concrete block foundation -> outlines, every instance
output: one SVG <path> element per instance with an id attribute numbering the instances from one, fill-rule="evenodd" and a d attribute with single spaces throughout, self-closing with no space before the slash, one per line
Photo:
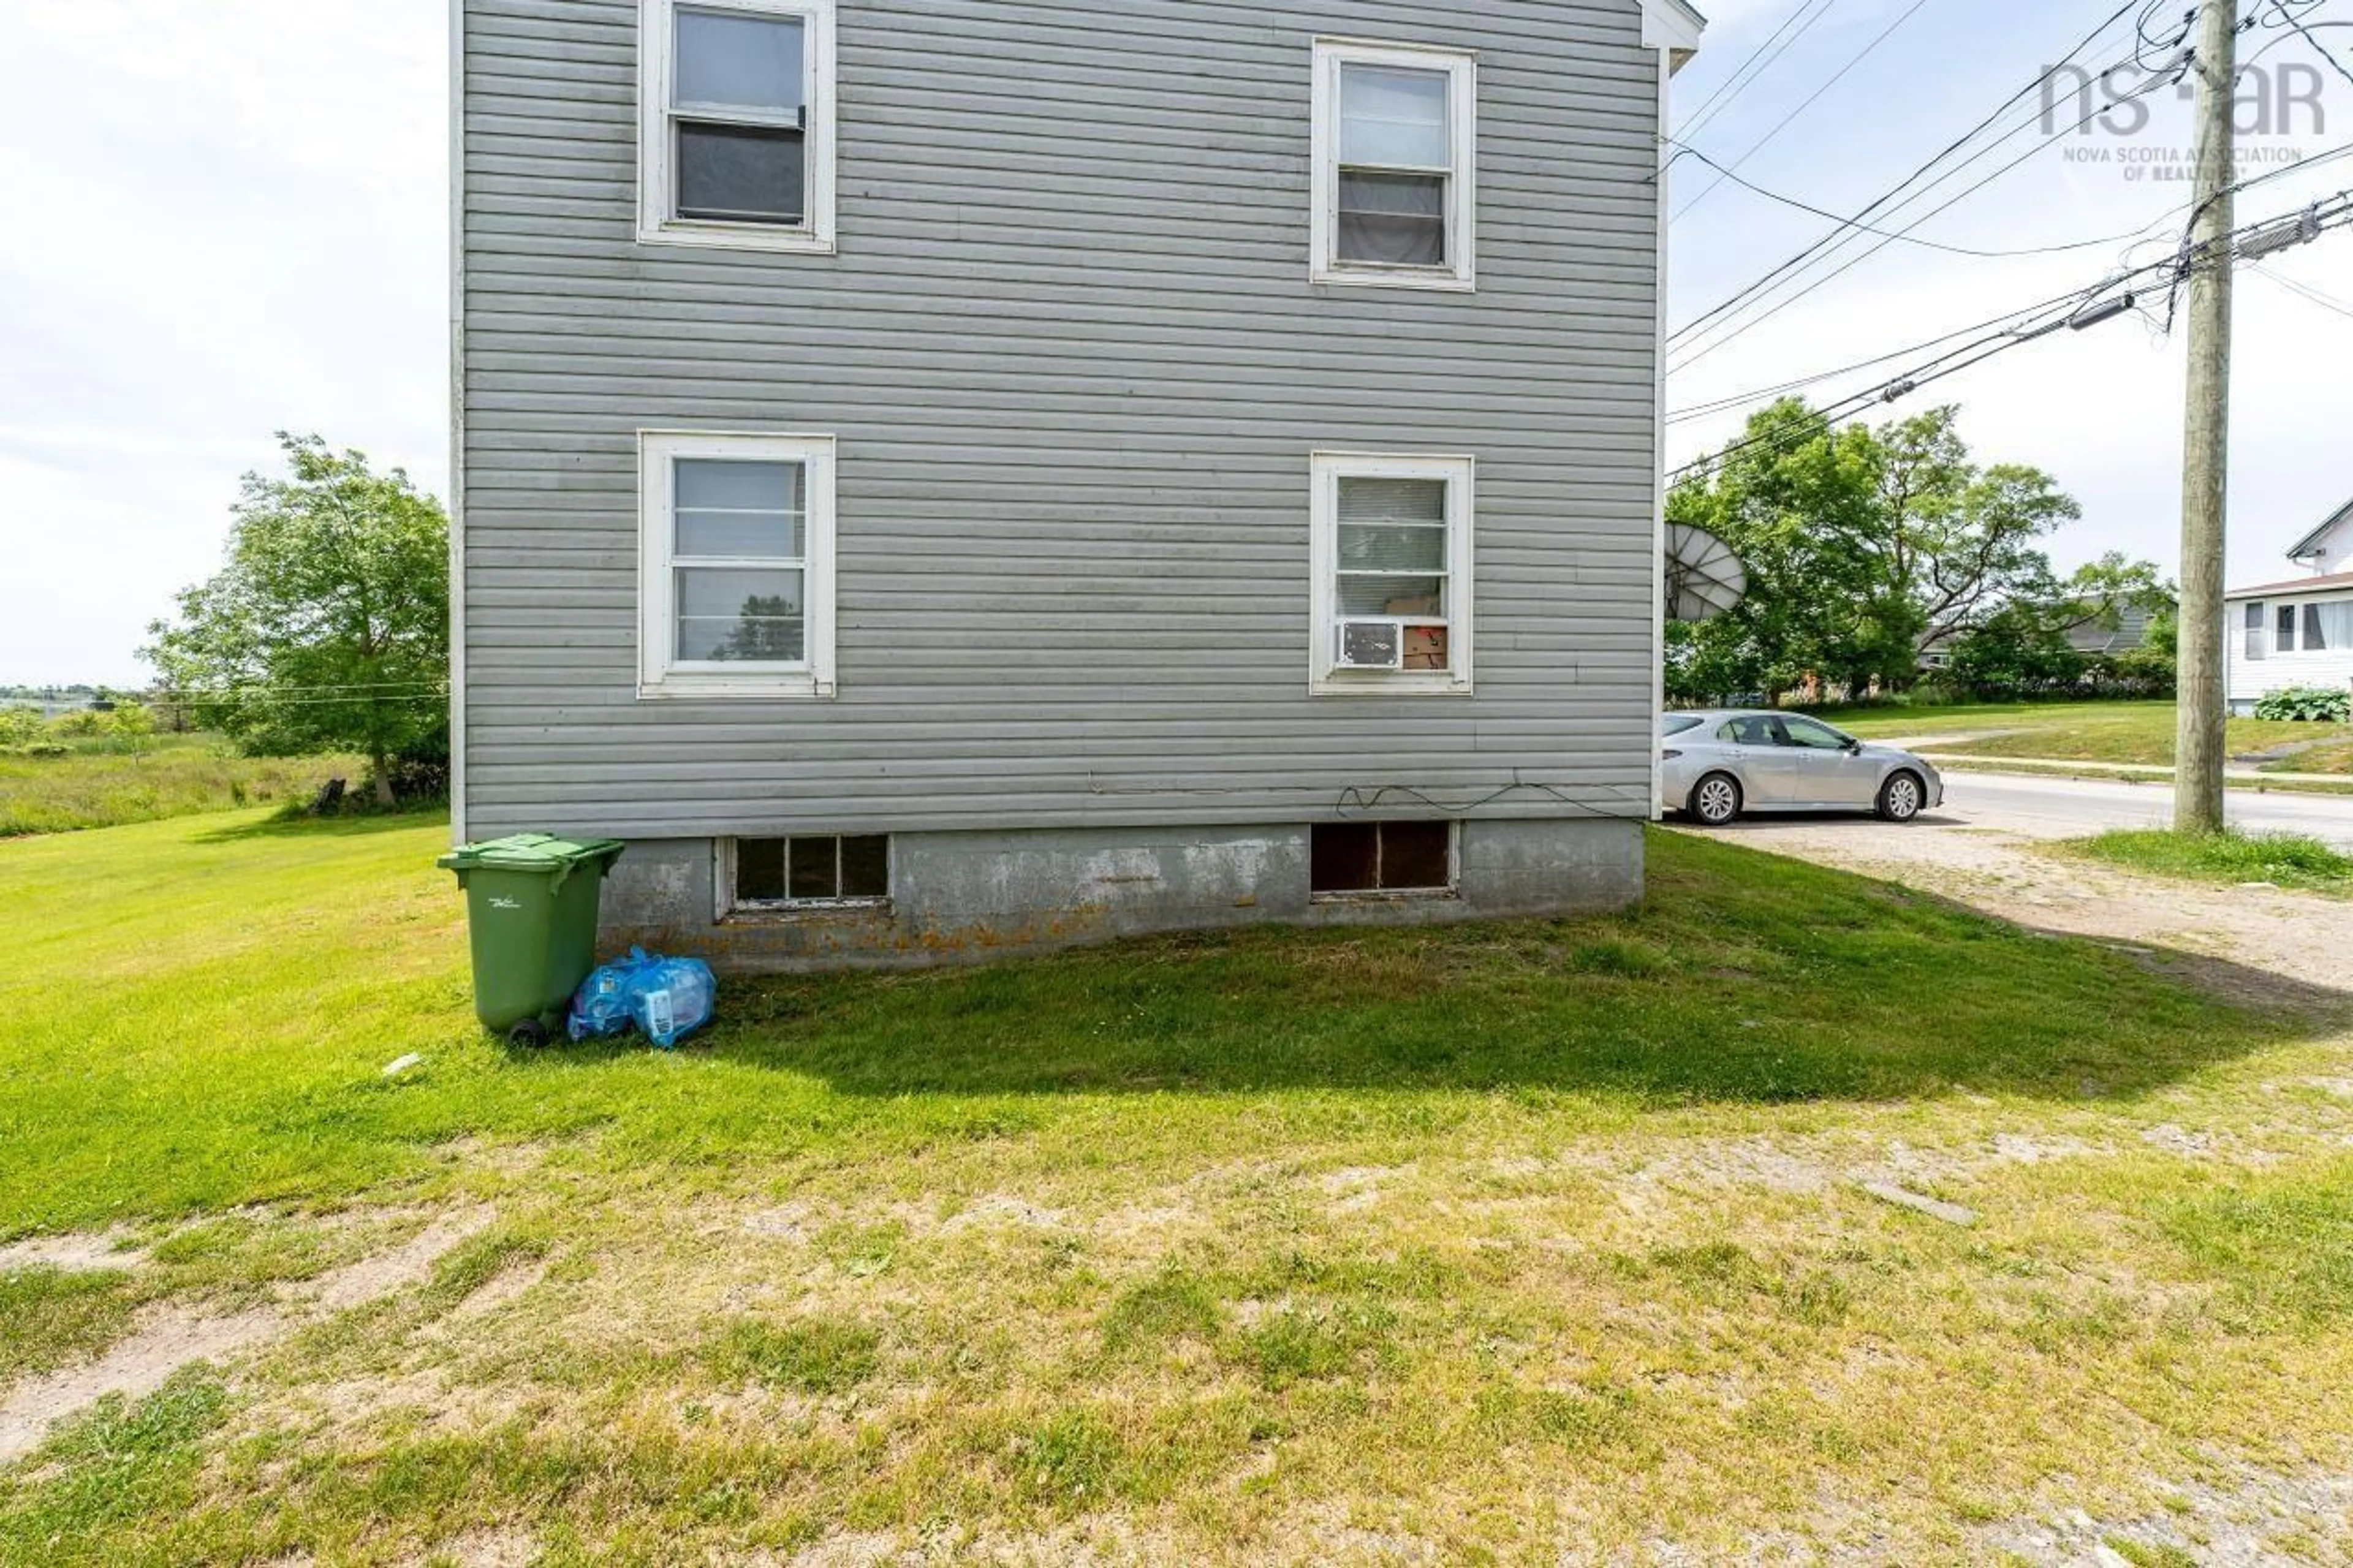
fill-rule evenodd
<path id="1" fill-rule="evenodd" d="M 1311 828 L 1303 825 L 1246 828 L 909 833 L 892 836 L 890 900 L 868 906 L 727 911 L 723 905 L 723 846 L 709 838 L 633 841 L 607 884 L 603 945 L 615 952 L 632 944 L 708 959 L 724 973 L 807 972 L 861 967 L 920 967 L 1046 952 L 1145 934 L 1263 924 L 1422 923 L 1607 910 L 1635 904 L 1643 891 L 1643 824 L 1625 819 L 1479 820 L 1459 826 L 1457 887 L 1446 895 L 1319 897 L 1311 892 Z"/>

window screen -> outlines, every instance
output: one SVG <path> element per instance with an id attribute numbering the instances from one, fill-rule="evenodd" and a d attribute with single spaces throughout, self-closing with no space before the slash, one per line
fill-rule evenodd
<path id="1" fill-rule="evenodd" d="M 2251 661 L 2266 659 L 2269 650 L 2266 608 L 2262 603 L 2249 605 L 2245 614 L 2245 657 Z"/>
<path id="2" fill-rule="evenodd" d="M 680 458 L 674 466 L 672 568 L 677 661 L 688 664 L 799 664 L 807 658 L 807 467 L 796 462 Z"/>
<path id="3" fill-rule="evenodd" d="M 1312 890 L 1318 895 L 1451 891 L 1454 887 L 1453 827 L 1445 822 L 1320 825 L 1312 830 Z"/>
<path id="4" fill-rule="evenodd" d="M 807 216 L 807 25 L 801 18 L 681 7 L 676 13 L 671 100 L 676 217 L 725 222 L 800 226 Z"/>
<path id="5" fill-rule="evenodd" d="M 2291 653 L 2296 650 L 2299 616 L 2296 606 L 2290 605 L 2280 606 L 2277 613 L 2277 652 Z"/>

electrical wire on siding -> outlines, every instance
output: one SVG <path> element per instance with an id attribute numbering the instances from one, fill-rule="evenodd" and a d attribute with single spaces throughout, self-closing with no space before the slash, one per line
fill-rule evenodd
<path id="1" fill-rule="evenodd" d="M 1403 801 L 1409 808 L 1461 817 L 1518 795 L 1535 795 L 1568 808 L 1572 814 L 1607 820 L 1623 820 L 1624 813 L 1592 804 L 1597 797 L 1647 815 L 1651 807 L 1650 791 L 1620 785 L 1576 786 L 1515 778 L 1514 782 L 1467 801 L 1447 802 L 1419 787 L 1396 784 L 1347 786 L 1336 796 L 1332 810 L 1342 818 L 1369 815 L 1388 807 L 1390 801 Z M 1087 776 L 1090 795 L 1104 797 L 1124 796 L 1253 798 L 1285 793 L 1323 793 L 1319 786 L 1208 786 L 1186 787 L 1105 785 L 1092 771 Z"/>

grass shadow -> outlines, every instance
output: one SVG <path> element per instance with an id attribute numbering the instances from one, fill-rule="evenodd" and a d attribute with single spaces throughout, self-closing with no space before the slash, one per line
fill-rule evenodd
<path id="1" fill-rule="evenodd" d="M 1894 1100 L 1962 1091 L 2064 1100 L 2134 1096 L 2265 1047 L 2309 1037 L 2329 1019 L 2353 1022 L 2353 995 L 2314 988 L 2292 996 L 2266 974 L 2260 1006 L 2221 998 L 2159 959 L 2033 931 L 1906 889 L 1719 843 L 1655 833 L 1647 906 L 1624 917 L 1499 922 L 1438 929 L 1249 931 L 1155 939 L 978 970 L 731 982 L 723 988 L 722 1024 L 695 1045 L 726 1061 L 810 1075 L 849 1095 L 1224 1094 L 1270 1091 L 1533 1091 L 1600 1095 L 1643 1104 Z"/>
<path id="2" fill-rule="evenodd" d="M 364 837 L 375 835 L 402 832 L 448 821 L 448 804 L 438 801 L 385 810 L 372 809 L 322 817 L 300 807 L 283 808 L 256 818 L 238 814 L 241 820 L 215 826 L 194 836 L 192 842 L 206 845 L 225 845 L 259 840 L 311 837 L 332 840 Z"/>

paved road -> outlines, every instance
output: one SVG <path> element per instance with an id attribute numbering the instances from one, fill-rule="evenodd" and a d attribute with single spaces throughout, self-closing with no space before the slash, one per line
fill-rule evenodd
<path id="1" fill-rule="evenodd" d="M 2170 784 L 2137 784 L 1955 772 L 1947 774 L 1948 799 L 1944 809 L 1923 819 L 1925 824 L 1985 827 L 2042 838 L 2079 837 L 2113 828 L 2161 827 L 2170 826 L 2172 793 Z M 2247 831 L 2307 834 L 2353 851 L 2353 796 L 2232 791 L 2228 795 L 2232 822 Z M 1769 832 L 1774 825 L 1805 820 L 1759 817 L 1747 820 L 1750 830 Z"/>

